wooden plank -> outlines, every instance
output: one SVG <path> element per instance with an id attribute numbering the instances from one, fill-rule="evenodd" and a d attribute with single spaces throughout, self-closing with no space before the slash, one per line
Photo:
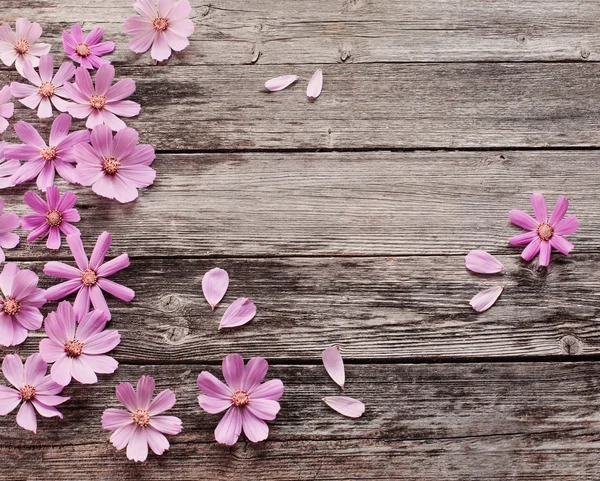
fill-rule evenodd
<path id="1" fill-rule="evenodd" d="M 347 365 L 348 380 L 346 394 L 364 399 L 367 409 L 363 419 L 347 419 L 328 409 L 319 399 L 340 391 L 319 366 L 272 366 L 268 376 L 282 378 L 286 388 L 278 418 L 272 422 L 269 440 L 258 445 L 240 441 L 233 449 L 215 444 L 212 433 L 220 416 L 205 414 L 197 405 L 196 375 L 205 368 L 220 376 L 219 366 L 122 366 L 116 375 L 92 386 L 72 385 L 65 391 L 74 397 L 63 408 L 65 420 L 41 420 L 37 436 L 23 431 L 15 426 L 14 415 L 0 418 L 1 457 L 0 474 L 3 480 L 40 479 L 125 479 L 164 480 L 167 475 L 179 480 L 218 479 L 304 480 L 391 479 L 397 480 L 564 479 L 575 480 L 592 479 L 597 473 L 597 459 L 600 449 L 597 434 L 598 416 L 596 406 L 600 369 L 597 363 L 504 363 L 500 364 L 366 365 Z M 171 413 L 182 417 L 184 431 L 171 439 L 171 450 L 159 458 L 153 455 L 141 466 L 128 461 L 108 444 L 109 433 L 100 428 L 100 417 L 105 408 L 119 405 L 114 396 L 114 386 L 121 381 L 135 381 L 142 373 L 155 375 L 159 389 L 174 388 L 179 401 Z"/>
<path id="2" fill-rule="evenodd" d="M 169 65 L 229 64 L 240 65 L 254 63 L 264 64 L 408 62 L 530 60 L 598 60 L 600 53 L 600 30 L 594 19 L 600 16 L 600 6 L 595 1 L 564 2 L 557 0 L 529 0 L 518 2 L 507 0 L 480 0 L 465 2 L 437 0 L 416 3 L 409 0 L 386 0 L 374 2 L 365 0 L 339 0 L 324 2 L 309 0 L 293 2 L 282 0 L 249 3 L 242 0 L 219 0 L 208 3 L 201 0 L 192 0 L 196 33 L 192 36 L 190 47 L 170 60 Z M 45 30 L 45 40 L 54 40 L 55 52 L 60 51 L 60 32 L 74 23 L 83 23 L 86 28 L 101 26 L 106 30 L 106 37 L 117 42 L 118 48 L 112 58 L 118 65 L 149 64 L 150 55 L 138 56 L 129 50 L 122 26 L 124 19 L 134 13 L 129 0 L 98 2 L 75 0 L 56 0 L 36 1 L 4 0 L 0 19 L 11 21 L 22 15 L 42 23 Z"/>

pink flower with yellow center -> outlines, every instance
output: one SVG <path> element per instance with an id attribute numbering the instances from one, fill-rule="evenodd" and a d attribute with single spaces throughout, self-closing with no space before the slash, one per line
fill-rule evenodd
<path id="1" fill-rule="evenodd" d="M 14 63 L 18 72 L 24 76 L 24 66 L 25 60 L 29 60 L 34 67 L 39 66 L 39 56 L 49 54 L 51 45 L 44 43 L 37 43 L 42 34 L 42 27 L 37 23 L 33 23 L 28 20 L 23 18 L 16 19 L 16 34 L 7 22 L 0 26 L 0 59 L 5 65 L 10 66 Z"/>
<path id="2" fill-rule="evenodd" d="M 102 65 L 111 62 L 101 57 L 114 51 L 115 45 L 112 41 L 101 42 L 104 33 L 102 28 L 94 28 L 85 38 L 80 25 L 76 24 L 71 27 L 71 32 L 63 31 L 63 49 L 70 59 L 80 64 L 83 68 L 90 69 L 97 69 Z"/>

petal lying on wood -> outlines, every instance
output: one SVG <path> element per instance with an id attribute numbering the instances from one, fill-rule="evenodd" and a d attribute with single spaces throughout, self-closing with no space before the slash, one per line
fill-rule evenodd
<path id="1" fill-rule="evenodd" d="M 342 415 L 353 418 L 361 417 L 365 410 L 365 405 L 361 401 L 345 396 L 332 396 L 323 398 L 323 401 L 333 409 Z"/>
<path id="2" fill-rule="evenodd" d="M 317 69 L 309 82 L 307 89 L 307 96 L 312 99 L 316 99 L 320 94 L 322 89 L 323 81 L 323 74 L 321 69 Z"/>
<path id="3" fill-rule="evenodd" d="M 229 282 L 228 274 L 225 270 L 218 268 L 214 268 L 206 273 L 203 277 L 202 282 L 202 291 L 207 301 L 213 310 L 223 298 L 228 288 Z"/>
<path id="4" fill-rule="evenodd" d="M 505 269 L 504 267 L 497 259 L 487 252 L 482 250 L 473 250 L 468 253 L 465 259 L 465 264 L 468 269 L 474 272 L 487 274 L 497 273 Z"/>
<path id="5" fill-rule="evenodd" d="M 480 292 L 471 299 L 470 304 L 476 312 L 481 312 L 485 311 L 491 307 L 497 300 L 501 294 L 504 288 L 503 286 L 499 286 L 485 290 Z"/>
<path id="6" fill-rule="evenodd" d="M 337 347 L 329 347 L 323 352 L 322 357 L 324 366 L 327 372 L 334 381 L 343 389 L 345 382 L 345 371 L 342 357 Z"/>
<path id="7" fill-rule="evenodd" d="M 298 77 L 295 75 L 286 75 L 278 77 L 268 80 L 265 84 L 265 88 L 270 91 L 279 91 L 284 89 L 298 80 Z"/>
<path id="8" fill-rule="evenodd" d="M 219 328 L 226 328 L 237 327 L 245 324 L 254 318 L 256 314 L 256 307 L 252 300 L 245 298 L 239 298 L 231 304 L 223 315 Z"/>

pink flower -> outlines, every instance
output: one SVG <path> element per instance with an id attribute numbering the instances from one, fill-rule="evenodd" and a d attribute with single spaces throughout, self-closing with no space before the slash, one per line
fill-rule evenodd
<path id="1" fill-rule="evenodd" d="M 72 164 L 75 160 L 72 153 L 73 146 L 79 143 L 89 141 L 89 130 L 81 130 L 69 133 L 72 122 L 72 118 L 67 114 L 61 114 L 53 121 L 48 146 L 33 126 L 23 121 L 18 122 L 15 126 L 15 131 L 24 144 L 15 145 L 11 144 L 5 147 L 5 156 L 9 159 L 23 160 L 24 162 L 10 180 L 16 185 L 37 178 L 37 187 L 44 192 L 48 187 L 53 185 L 56 172 L 64 179 L 71 183 L 76 183 L 75 168 Z"/>
<path id="2" fill-rule="evenodd" d="M 142 376 L 137 382 L 137 393 L 130 383 L 121 383 L 116 389 L 116 395 L 119 401 L 126 407 L 128 411 L 110 408 L 104 411 L 102 418 L 102 427 L 107 430 L 115 431 L 109 439 L 118 451 L 126 447 L 128 459 L 138 462 L 146 461 L 149 446 L 156 455 L 162 455 L 164 451 L 169 449 L 170 445 L 164 434 L 175 435 L 181 432 L 182 426 L 181 420 L 176 416 L 159 415 L 175 406 L 176 400 L 175 394 L 168 389 L 161 392 L 152 400 L 155 387 L 155 380 L 149 376 Z"/>
<path id="3" fill-rule="evenodd" d="M 258 357 L 250 359 L 245 367 L 242 357 L 238 353 L 224 357 L 222 370 L 227 385 L 208 372 L 204 371 L 198 376 L 197 382 L 199 389 L 204 392 L 198 398 L 200 406 L 208 413 L 215 414 L 228 410 L 219 423 L 215 431 L 215 438 L 220 443 L 233 446 L 237 441 L 242 430 L 250 441 L 257 442 L 265 440 L 268 436 L 269 429 L 264 420 L 274 420 L 281 407 L 277 401 L 283 395 L 284 387 L 281 380 L 275 379 L 262 384 L 268 369 L 268 364 L 265 359 Z"/>
<path id="4" fill-rule="evenodd" d="M 105 59 L 99 58 L 114 51 L 115 45 L 113 41 L 101 42 L 104 33 L 102 28 L 95 28 L 84 38 L 81 26 L 76 24 L 71 27 L 71 33 L 65 30 L 62 32 L 63 40 L 63 47 L 65 52 L 71 59 L 87 69 L 99 68 L 100 66 L 109 62 Z"/>
<path id="5" fill-rule="evenodd" d="M 22 104 L 32 109 L 39 109 L 37 114 L 39 118 L 48 118 L 53 116 L 52 105 L 61 112 L 66 112 L 69 102 L 66 101 L 69 97 L 63 86 L 67 82 L 75 75 L 75 66 L 70 62 L 64 62 L 54 76 L 53 56 L 45 55 L 40 58 L 39 67 L 39 74 L 37 73 L 29 60 L 25 60 L 23 76 L 34 85 L 29 85 L 17 82 L 12 82 L 10 88 L 12 95 L 19 99 Z"/>
<path id="6" fill-rule="evenodd" d="M 512 245 L 519 245 L 528 244 L 520 256 L 525 260 L 530 261 L 539 253 L 539 265 L 548 267 L 552 247 L 567 256 L 574 246 L 561 236 L 574 234 L 579 226 L 576 216 L 565 217 L 569 203 L 565 196 L 560 196 L 551 215 L 548 220 L 548 211 L 545 200 L 542 194 L 533 193 L 531 197 L 531 201 L 536 219 L 521 210 L 510 210 L 509 217 L 511 222 L 529 231 L 529 232 L 512 237 L 509 241 Z"/>
<path id="7" fill-rule="evenodd" d="M 0 134 L 6 131 L 9 126 L 9 123 L 7 119 L 9 119 L 13 116 L 14 110 L 14 103 L 8 102 L 12 96 L 10 89 L 8 85 L 5 85 L 0 91 Z"/>
<path id="8" fill-rule="evenodd" d="M 0 262 L 5 262 L 5 255 L 2 249 L 11 249 L 17 246 L 20 239 L 18 235 L 12 232 L 19 226 L 19 219 L 17 215 L 13 213 L 2 213 L 4 209 L 4 200 L 0 198 Z"/>
<path id="9" fill-rule="evenodd" d="M 135 53 L 144 53 L 152 46 L 151 56 L 154 60 L 161 61 L 168 59 L 173 51 L 181 51 L 189 45 L 188 37 L 194 32 L 194 23 L 188 18 L 191 12 L 191 6 L 189 0 L 159 0 L 157 8 L 153 0 L 137 0 L 133 7 L 141 16 L 131 16 L 126 19 L 124 25 L 125 34 L 133 36 L 128 45 Z"/>
<path id="10" fill-rule="evenodd" d="M 5 158 L 5 147 L 9 144 L 6 142 L 0 140 L 0 189 L 14 186 L 11 179 L 20 166 L 20 162 L 17 160 L 9 160 Z"/>
<path id="11" fill-rule="evenodd" d="M 16 418 L 18 426 L 35 433 L 37 429 L 36 410 L 42 417 L 52 417 L 56 416 L 62 419 L 63 415 L 54 407 L 69 400 L 70 397 L 57 396 L 64 388 L 55 382 L 47 374 L 47 365 L 38 352 L 28 357 L 24 365 L 17 354 L 7 354 L 2 363 L 2 372 L 6 378 L 17 390 L 4 386 L 0 386 L 0 415 L 6 415 L 12 411 L 22 402 Z"/>
<path id="12" fill-rule="evenodd" d="M 105 263 L 104 258 L 112 242 L 111 233 L 103 232 L 98 239 L 89 261 L 85 253 L 80 235 L 76 234 L 68 235 L 66 239 L 77 265 L 77 268 L 61 262 L 53 261 L 46 263 L 43 271 L 47 275 L 67 279 L 67 281 L 53 286 L 46 291 L 46 299 L 51 300 L 59 300 L 78 290 L 74 305 L 75 312 L 78 319 L 82 319 L 90 310 L 90 301 L 96 310 L 104 311 L 110 320 L 110 312 L 102 291 L 106 292 L 124 301 L 129 302 L 134 298 L 135 294 L 133 290 L 108 279 L 113 274 L 129 266 L 129 258 L 127 254 L 123 254 Z"/>
<path id="13" fill-rule="evenodd" d="M 28 330 L 38 330 L 42 324 L 43 317 L 39 309 L 46 303 L 45 291 L 37 287 L 39 279 L 35 273 L 29 270 L 20 270 L 15 263 L 7 263 L 0 274 L 0 289 L 5 297 L 0 299 L 0 345 L 9 346 L 21 344 L 28 337 Z"/>
<path id="14" fill-rule="evenodd" d="M 80 66 L 75 72 L 75 84 L 66 83 L 64 88 L 75 103 L 69 104 L 68 111 L 73 117 L 80 119 L 87 118 L 86 127 L 91 129 L 100 124 L 105 124 L 115 131 L 121 130 L 127 126 L 117 115 L 123 117 L 134 117 L 140 113 L 140 105 L 132 101 L 123 100 L 135 92 L 136 84 L 132 79 L 124 79 L 111 86 L 115 73 L 114 66 L 107 64 L 100 66 L 96 74 L 94 87 L 90 74 L 86 68 Z"/>
<path id="15" fill-rule="evenodd" d="M 59 384 L 65 386 L 69 384 L 73 378 L 84 384 L 92 384 L 97 382 L 96 373 L 109 374 L 113 373 L 118 367 L 118 362 L 106 354 L 117 346 L 120 342 L 120 336 L 117 330 L 103 330 L 109 320 L 103 311 L 94 310 L 84 315 L 78 324 L 73 306 L 68 301 L 64 301 L 59 304 L 57 311 L 49 313 L 45 320 L 45 330 L 48 338 L 42 339 L 39 346 L 40 353 L 45 362 L 54 363 L 51 369 L 52 379 Z"/>
<path id="16" fill-rule="evenodd" d="M 123 203 L 132 201 L 138 197 L 138 188 L 143 188 L 152 184 L 155 178 L 156 172 L 150 167 L 155 157 L 154 149 L 148 144 L 138 144 L 138 133 L 134 129 L 126 128 L 117 132 L 113 138 L 111 130 L 107 125 L 97 125 L 91 133 L 91 144 L 81 144 L 75 148 L 74 153 L 77 160 L 76 174 L 79 183 L 86 186 L 92 185 L 93 191 L 100 195 Z"/>
<path id="17" fill-rule="evenodd" d="M 51 44 L 41 43 L 36 43 L 42 35 L 42 27 L 37 23 L 31 23 L 28 19 L 19 18 L 16 22 L 16 35 L 12 30 L 9 24 L 6 23 L 0 26 L 0 58 L 5 65 L 10 66 L 14 63 L 18 72 L 23 75 L 23 66 L 26 59 L 30 61 L 35 68 L 39 65 L 39 56 L 48 54 L 51 48 Z"/>

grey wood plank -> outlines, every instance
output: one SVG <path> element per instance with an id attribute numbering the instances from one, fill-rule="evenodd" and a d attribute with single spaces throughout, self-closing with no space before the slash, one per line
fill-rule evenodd
<path id="1" fill-rule="evenodd" d="M 594 1 L 563 2 L 559 0 L 529 0 L 518 2 L 507 0 L 481 0 L 465 2 L 437 0 L 416 3 L 408 0 L 395 1 L 339 0 L 324 2 L 305 0 L 294 2 L 279 0 L 246 2 L 242 0 L 219 0 L 208 3 L 201 0 L 193 0 L 193 19 L 197 28 L 189 47 L 169 61 L 168 65 L 228 64 L 241 65 L 255 63 L 263 64 L 408 62 L 530 60 L 563 61 L 599 60 L 600 51 L 600 31 L 594 19 L 600 15 L 600 6 Z M 102 26 L 108 38 L 115 40 L 119 46 L 112 58 L 118 64 L 149 64 L 150 55 L 138 56 L 129 50 L 122 26 L 124 19 L 133 13 L 131 0 L 114 0 L 110 2 L 95 2 L 91 0 L 57 0 L 35 1 L 4 0 L 0 19 L 11 21 L 20 16 L 26 16 L 42 24 L 46 32 L 46 39 L 54 40 L 55 52 L 60 51 L 59 37 L 62 30 L 74 23 L 83 23 L 85 27 Z"/>
<path id="2" fill-rule="evenodd" d="M 597 363 L 504 363 L 496 364 L 370 365 L 348 365 L 346 394 L 364 399 L 367 409 L 363 418 L 353 420 L 337 415 L 319 400 L 325 395 L 335 395 L 339 390 L 320 366 L 271 366 L 269 377 L 281 377 L 286 387 L 278 418 L 270 423 L 271 431 L 268 441 L 258 444 L 239 442 L 233 449 L 215 444 L 212 433 L 220 416 L 205 414 L 197 405 L 196 375 L 205 368 L 220 375 L 217 366 L 121 366 L 117 374 L 93 386 L 71 385 L 64 391 L 74 398 L 63 406 L 64 420 L 42 420 L 37 436 L 22 431 L 14 425 L 14 415 L 0 418 L 2 449 L 0 475 L 4 480 L 37 479 L 93 479 L 196 480 L 200 479 L 329 480 L 365 479 L 406 480 L 457 480 L 494 479 L 544 480 L 562 478 L 573 480 L 593 479 L 597 472 L 597 459 L 600 447 L 597 437 L 597 400 L 599 369 Z M 179 400 L 171 413 L 182 418 L 184 429 L 180 435 L 171 437 L 171 449 L 161 457 L 152 456 L 141 466 L 128 461 L 108 443 L 109 433 L 100 429 L 100 418 L 105 407 L 118 406 L 113 387 L 121 381 L 135 381 L 142 373 L 156 376 L 158 389 L 173 388 Z"/>

